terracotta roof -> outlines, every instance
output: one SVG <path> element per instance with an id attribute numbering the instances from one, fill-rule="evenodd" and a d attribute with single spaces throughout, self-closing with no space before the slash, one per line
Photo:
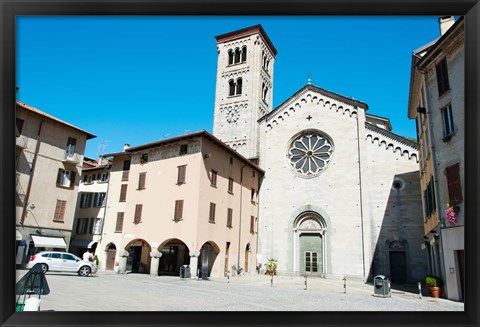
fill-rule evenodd
<path id="1" fill-rule="evenodd" d="M 61 120 L 38 109 L 26 104 L 19 101 L 16 101 L 16 108 L 17 110 L 19 106 L 20 107 L 34 113 L 54 121 L 62 124 L 69 127 L 86 134 L 88 139 L 96 138 L 96 136 L 71 124 Z"/>
<path id="2" fill-rule="evenodd" d="M 261 25 L 260 24 L 245 28 L 231 32 L 216 36 L 217 43 L 222 42 L 226 42 L 240 38 L 257 33 L 259 33 L 267 44 L 275 57 L 277 53 L 278 53 L 272 42 Z"/>

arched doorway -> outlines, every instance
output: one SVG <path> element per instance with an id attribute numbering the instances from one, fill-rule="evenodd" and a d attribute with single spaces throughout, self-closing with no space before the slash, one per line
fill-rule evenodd
<path id="1" fill-rule="evenodd" d="M 149 244 L 145 240 L 141 239 L 135 239 L 126 245 L 125 249 L 129 254 L 127 258 L 126 268 L 126 272 L 135 273 L 149 273 L 150 267 L 150 256 L 151 248 Z"/>
<path id="2" fill-rule="evenodd" d="M 173 275 L 178 276 L 180 272 L 180 267 L 183 265 L 190 265 L 190 260 L 189 249 L 186 244 L 182 241 L 178 239 L 171 239 L 166 241 L 159 246 L 158 251 L 162 253 L 162 255 L 159 260 L 158 275 Z"/>
<path id="3" fill-rule="evenodd" d="M 317 212 L 304 212 L 295 219 L 293 228 L 294 232 L 294 245 L 296 257 L 295 262 L 296 265 L 295 270 L 302 274 L 320 275 L 322 276 L 326 274 L 326 225 L 324 220 Z"/>
<path id="4" fill-rule="evenodd" d="M 200 254 L 198 262 L 198 269 L 199 273 L 198 276 L 203 279 L 207 279 L 210 275 L 216 259 L 220 251 L 219 247 L 213 241 L 208 241 L 203 244 L 200 250 Z"/>
<path id="5" fill-rule="evenodd" d="M 250 257 L 249 255 L 251 251 L 250 244 L 249 242 L 246 246 L 245 251 L 245 259 L 244 268 L 244 272 L 249 272 L 249 263 Z"/>
<path id="6" fill-rule="evenodd" d="M 111 243 L 109 243 L 106 248 L 106 264 L 105 269 L 108 270 L 113 270 L 115 265 L 116 251 L 117 253 L 115 244 Z"/>

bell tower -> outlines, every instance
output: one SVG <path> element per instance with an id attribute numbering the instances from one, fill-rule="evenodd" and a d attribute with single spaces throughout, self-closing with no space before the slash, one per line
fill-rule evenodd
<path id="1" fill-rule="evenodd" d="M 277 52 L 261 25 L 257 25 L 232 32 L 216 36 L 218 57 L 217 70 L 213 134 L 218 138 L 247 158 L 254 159 L 258 158 L 259 130 L 258 119 L 272 110 L 273 81 L 274 63 Z"/>

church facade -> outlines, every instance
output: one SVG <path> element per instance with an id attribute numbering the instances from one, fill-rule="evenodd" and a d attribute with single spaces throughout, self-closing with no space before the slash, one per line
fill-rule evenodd
<path id="1" fill-rule="evenodd" d="M 395 282 L 417 281 L 425 277 L 427 270 L 425 252 L 420 249 L 423 239 L 423 220 L 418 167 L 417 144 L 392 132 L 390 121 L 386 118 L 367 114 L 368 104 L 326 90 L 309 83 L 276 108 L 272 108 L 273 79 L 275 59 L 277 51 L 262 27 L 259 25 L 217 36 L 218 61 L 213 134 L 246 157 L 258 164 L 265 172 L 259 194 L 258 263 L 264 263 L 271 258 L 278 260 L 277 273 L 287 275 L 314 275 L 328 277 L 354 277 L 369 279 L 377 275 L 385 275 Z"/>

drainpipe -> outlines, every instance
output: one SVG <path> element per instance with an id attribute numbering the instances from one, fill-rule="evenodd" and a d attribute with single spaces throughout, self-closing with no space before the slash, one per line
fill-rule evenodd
<path id="1" fill-rule="evenodd" d="M 40 136 L 45 119 L 43 119 L 40 123 L 39 128 L 37 133 L 35 153 L 34 154 L 34 158 L 32 162 L 32 167 L 30 173 L 29 179 L 25 196 L 20 223 L 20 225 L 23 225 L 26 218 L 27 212 L 27 207 L 31 190 L 36 163 L 40 146 Z"/>
<path id="2" fill-rule="evenodd" d="M 242 207 L 243 201 L 242 203 L 243 193 L 243 170 L 246 166 L 247 165 L 243 165 L 241 168 L 240 183 L 240 188 L 241 186 L 240 193 L 240 208 L 239 212 L 240 216 L 239 223 L 239 229 L 238 248 L 237 267 L 238 270 L 240 266 L 241 241 L 242 221 Z"/>
<path id="3" fill-rule="evenodd" d="M 360 205 L 361 223 L 362 229 L 361 227 L 362 239 L 362 258 L 363 272 L 363 276 L 368 278 L 368 276 L 366 276 L 365 255 L 364 223 L 363 202 L 363 191 L 362 176 L 361 169 L 360 146 L 360 135 L 359 128 L 360 130 L 358 108 L 355 104 L 354 108 L 356 109 L 357 113 L 357 149 L 359 156 L 358 168 L 359 176 L 360 198 Z"/>

